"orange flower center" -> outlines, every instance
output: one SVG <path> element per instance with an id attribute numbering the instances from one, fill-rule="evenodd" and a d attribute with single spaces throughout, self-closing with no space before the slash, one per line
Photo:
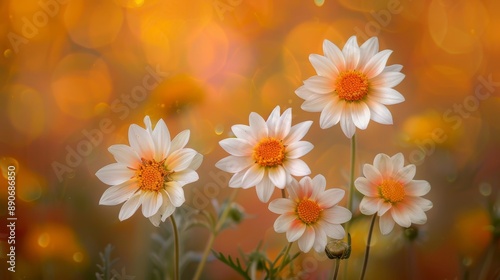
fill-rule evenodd
<path id="1" fill-rule="evenodd" d="M 282 164 L 285 157 L 285 146 L 282 141 L 272 137 L 262 139 L 254 148 L 253 151 L 253 158 L 255 162 L 262 166 L 267 167 L 271 167 L 276 166 Z"/>
<path id="2" fill-rule="evenodd" d="M 368 93 L 368 78 L 362 73 L 356 70 L 351 70 L 340 73 L 335 82 L 335 89 L 340 99 L 350 102 L 354 101 L 358 101 L 364 98 Z"/>
<path id="3" fill-rule="evenodd" d="M 378 189 L 380 197 L 386 201 L 392 204 L 398 203 L 404 199 L 406 194 L 405 191 L 404 186 L 401 182 L 391 179 L 385 179 L 379 184 Z"/>
<path id="4" fill-rule="evenodd" d="M 163 188 L 165 182 L 169 181 L 168 177 L 172 172 L 167 171 L 164 165 L 164 160 L 157 162 L 154 160 L 148 160 L 142 159 L 142 163 L 136 171 L 136 178 L 138 179 L 140 188 L 141 190 L 150 191 L 158 191 Z"/>
<path id="5" fill-rule="evenodd" d="M 307 224 L 309 224 L 317 222 L 320 216 L 320 214 L 322 210 L 316 202 L 308 199 L 304 200 L 302 200 L 298 203 L 296 208 L 296 212 L 298 216 L 301 221 Z"/>

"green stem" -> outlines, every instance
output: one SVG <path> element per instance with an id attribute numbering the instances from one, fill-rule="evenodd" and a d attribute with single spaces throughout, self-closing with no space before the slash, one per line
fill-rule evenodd
<path id="1" fill-rule="evenodd" d="M 197 280 L 200 278 L 209 254 L 215 240 L 215 238 L 219 232 L 228 216 L 231 209 L 231 202 L 235 199 L 238 189 L 235 189 L 230 196 L 226 207 L 222 213 L 214 228 L 209 237 L 209 239 L 204 250 L 203 254 L 194 276 L 192 280 Z"/>
<path id="2" fill-rule="evenodd" d="M 374 214 L 372 219 L 369 231 L 366 248 L 363 265 L 362 272 L 360 279 L 363 280 L 365 275 L 367 265 L 369 256 L 370 247 L 371 243 L 371 239 L 373 231 L 373 229 L 377 215 L 378 214 Z"/>
<path id="3" fill-rule="evenodd" d="M 335 268 L 333 278 L 333 280 L 336 280 L 337 279 L 340 263 L 340 258 L 337 258 L 335 262 Z"/>
<path id="4" fill-rule="evenodd" d="M 179 242 L 178 231 L 174 216 L 173 213 L 170 217 L 171 222 L 174 236 L 174 280 L 179 280 Z"/>
<path id="5" fill-rule="evenodd" d="M 355 172 L 356 149 L 356 135 L 354 134 L 351 139 L 350 160 L 350 167 L 349 188 L 347 206 L 347 207 L 351 213 L 354 213 L 353 205 L 353 201 L 355 190 L 354 182 Z M 348 259 L 346 259 L 343 266 L 344 267 L 343 278 L 345 279 L 347 271 L 348 271 Z M 346 232 L 349 233 L 351 224 L 352 223 L 352 219 L 346 223 L 345 228 Z"/>
<path id="6" fill-rule="evenodd" d="M 289 242 L 289 243 L 284 254 L 283 253 L 283 258 L 279 267 L 277 271 L 278 275 L 280 272 L 284 267 L 285 261 L 286 261 L 288 256 L 289 256 L 289 252 L 291 247 L 293 243 L 294 242 Z"/>
<path id="7" fill-rule="evenodd" d="M 355 170 L 356 149 L 356 135 L 354 134 L 351 139 L 351 150 L 350 148 L 351 153 L 350 158 L 350 179 L 349 184 L 348 203 L 347 208 L 352 212 L 354 212 L 353 205 L 353 200 L 355 188 L 354 184 Z M 350 222 L 349 220 L 349 222 L 346 227 L 347 227 L 347 231 L 349 230 Z"/>

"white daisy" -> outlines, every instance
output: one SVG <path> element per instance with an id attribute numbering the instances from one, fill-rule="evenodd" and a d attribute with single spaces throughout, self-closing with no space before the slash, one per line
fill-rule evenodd
<path id="1" fill-rule="evenodd" d="M 372 37 L 359 47 L 355 36 L 351 36 L 342 50 L 328 40 L 324 40 L 323 49 L 325 56 L 310 54 L 309 59 L 317 74 L 304 81 L 304 85 L 297 89 L 295 93 L 305 101 L 301 107 L 304 111 L 313 112 L 321 112 L 320 119 L 320 127 L 326 129 L 340 122 L 342 130 L 349 139 L 353 136 L 357 127 L 363 130 L 367 128 L 370 119 L 381 124 L 392 124 L 392 115 L 385 105 L 390 105 L 403 102 L 404 98 L 400 93 L 392 88 L 400 83 L 405 78 L 404 74 L 400 73 L 402 66 L 398 65 L 385 66 L 392 51 L 388 50 L 379 51 L 378 38 Z"/>
<path id="2" fill-rule="evenodd" d="M 375 213 L 380 217 L 379 226 L 382 234 L 387 234 L 392 231 L 395 223 L 403 227 L 408 228 L 412 223 L 417 224 L 423 224 L 427 221 L 427 217 L 424 211 L 428 211 L 433 206 L 432 202 L 421 197 L 429 192 L 431 188 L 429 183 L 424 180 L 412 180 L 416 172 L 416 167 L 412 164 L 404 166 L 404 159 L 403 154 L 399 153 L 391 157 L 381 153 L 375 157 L 373 165 L 369 164 L 365 164 L 363 168 L 364 177 L 356 178 L 355 185 L 356 189 L 364 195 L 359 207 L 361 212 L 366 215 L 371 215 Z"/>
<path id="3" fill-rule="evenodd" d="M 310 174 L 310 170 L 306 163 L 299 158 L 306 154 L 313 148 L 312 144 L 306 141 L 300 141 L 308 131 L 313 121 L 306 121 L 291 127 L 291 108 L 287 109 L 280 117 L 280 107 L 276 106 L 266 121 L 257 113 L 251 112 L 249 119 L 249 126 L 243 125 L 235 125 L 231 127 L 236 138 L 230 138 L 220 141 L 220 146 L 231 155 L 217 162 L 216 166 L 220 169 L 233 174 L 228 186 L 235 188 L 249 188 L 255 186 L 259 199 L 263 202 L 268 202 L 274 190 L 274 186 L 283 189 L 287 182 L 291 180 L 291 176 L 302 176 Z"/>
<path id="4" fill-rule="evenodd" d="M 312 179 L 309 177 L 304 177 L 298 183 L 294 178 L 287 188 L 289 194 L 289 198 L 279 198 L 272 201 L 269 205 L 269 210 L 280 215 L 274 223 L 274 228 L 276 232 L 281 233 L 286 232 L 287 241 L 292 242 L 298 240 L 298 244 L 301 251 L 307 252 L 312 248 L 318 252 L 324 251 L 327 244 L 327 237 L 338 239 L 342 239 L 345 234 L 344 228 L 340 224 L 347 222 L 351 219 L 352 213 L 347 209 L 337 205 L 344 197 L 345 191 L 341 189 L 334 188 L 325 191 L 326 181 L 322 175 L 317 175 Z"/>
<path id="5" fill-rule="evenodd" d="M 105 184 L 112 185 L 103 194 L 100 200 L 99 205 L 115 205 L 125 202 L 121 208 L 118 216 L 121 221 L 127 219 L 135 213 L 142 204 L 142 214 L 149 219 L 155 226 L 159 226 L 160 220 L 164 221 L 173 213 L 176 208 L 181 206 L 185 201 L 183 186 L 198 180 L 198 175 L 195 170 L 199 167 L 202 161 L 203 156 L 191 148 L 184 148 L 188 141 L 190 134 L 189 130 L 182 131 L 171 142 L 169 131 L 164 121 L 160 119 L 153 130 L 150 118 L 146 116 L 144 120 L 146 129 L 134 124 L 129 127 L 129 138 L 130 146 L 124 145 L 113 145 L 108 149 L 117 162 L 107 165 L 96 172 L 96 176 Z"/>

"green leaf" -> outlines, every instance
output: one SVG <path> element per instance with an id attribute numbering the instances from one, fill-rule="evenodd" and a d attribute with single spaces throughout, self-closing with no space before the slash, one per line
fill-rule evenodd
<path id="1" fill-rule="evenodd" d="M 212 252 L 216 258 L 230 267 L 244 277 L 244 279 L 251 280 L 250 276 L 248 274 L 248 266 L 245 270 L 242 266 L 239 259 L 237 257 L 235 263 L 229 254 L 226 258 L 222 253 L 212 250 Z"/>

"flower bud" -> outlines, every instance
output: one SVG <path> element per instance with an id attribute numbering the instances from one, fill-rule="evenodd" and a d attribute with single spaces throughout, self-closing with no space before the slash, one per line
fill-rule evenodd
<path id="1" fill-rule="evenodd" d="M 351 238 L 349 232 L 348 235 L 348 242 L 346 243 L 345 241 L 341 240 L 337 240 L 335 239 L 328 242 L 325 248 L 325 252 L 329 259 L 347 259 L 350 257 L 351 251 Z"/>

